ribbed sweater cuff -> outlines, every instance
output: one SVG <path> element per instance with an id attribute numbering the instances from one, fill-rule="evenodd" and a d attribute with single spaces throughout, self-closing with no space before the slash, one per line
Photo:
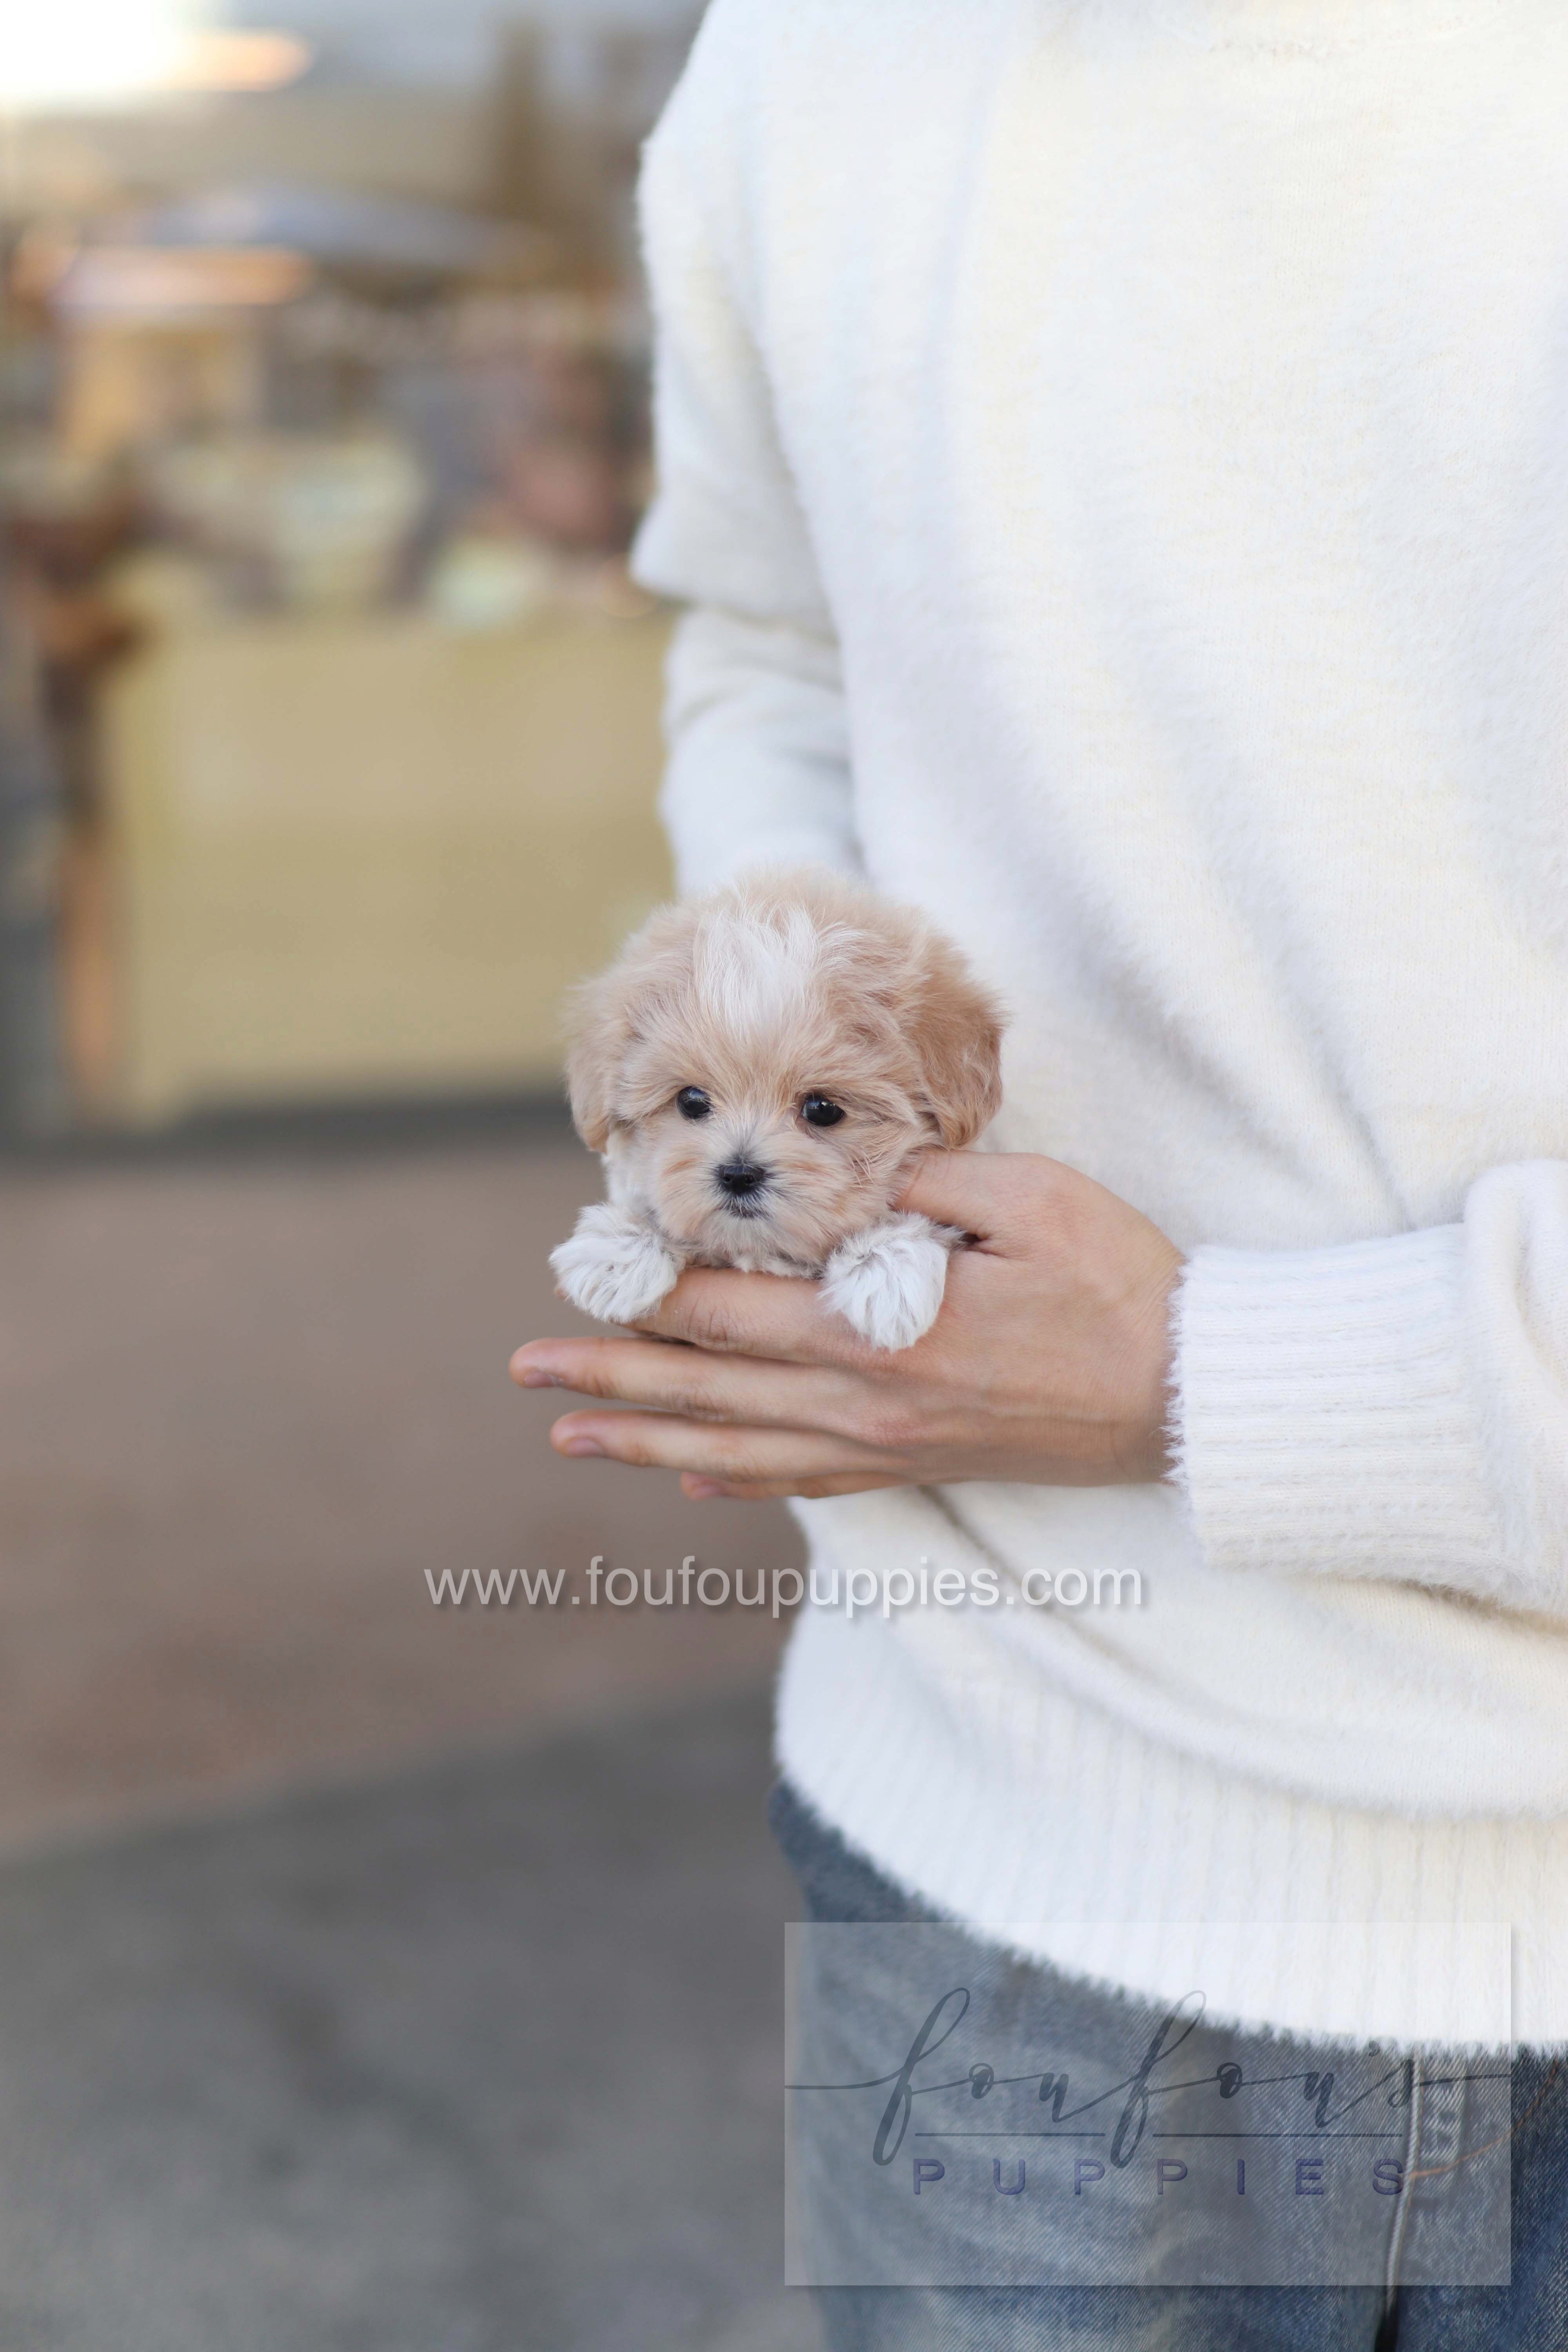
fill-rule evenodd
<path id="1" fill-rule="evenodd" d="M 1176 1463 L 1207 1558 L 1215 1566 L 1409 1580 L 1504 1599 L 1518 1598 L 1489 1494 L 1480 1422 L 1467 1383 L 1460 1294 L 1461 1227 L 1450 1226 L 1310 1252 L 1200 1248 L 1190 1261 L 1176 1303 Z"/>

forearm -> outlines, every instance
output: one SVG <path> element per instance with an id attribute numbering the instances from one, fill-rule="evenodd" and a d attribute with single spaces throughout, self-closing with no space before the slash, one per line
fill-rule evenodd
<path id="1" fill-rule="evenodd" d="M 1188 1264 L 1175 1308 L 1177 1465 L 1207 1558 L 1237 1570 L 1391 1580 L 1460 1591 L 1521 1611 L 1568 1609 L 1568 1168 L 1535 1163 L 1493 1171 L 1472 1188 L 1461 1223 L 1325 1251 L 1268 1252 L 1199 1249 Z"/>

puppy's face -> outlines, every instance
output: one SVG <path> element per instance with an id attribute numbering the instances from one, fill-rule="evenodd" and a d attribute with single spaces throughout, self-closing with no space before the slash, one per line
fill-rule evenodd
<path id="1" fill-rule="evenodd" d="M 655 918 L 594 992 L 569 1071 L 574 1112 L 586 1141 L 623 1161 L 669 1238 L 702 1258 L 819 1266 L 840 1240 L 886 1213 L 913 1155 L 927 1143 L 967 1143 L 995 1110 L 998 1093 L 998 1015 L 952 950 L 919 918 L 826 877 L 781 879 L 738 887 Z"/>
<path id="2" fill-rule="evenodd" d="M 664 1042 L 633 1055 L 627 1076 L 646 1106 L 624 1143 L 660 1223 L 671 1237 L 701 1255 L 719 1259 L 778 1257 L 806 1265 L 820 1265 L 843 1236 L 875 1220 L 895 1193 L 900 1171 L 929 1133 L 889 1061 L 860 1038 L 839 1035 L 817 988 L 798 991 L 795 1020 L 763 1018 L 721 1036 L 700 1017 L 691 1022 L 682 1046 Z"/>

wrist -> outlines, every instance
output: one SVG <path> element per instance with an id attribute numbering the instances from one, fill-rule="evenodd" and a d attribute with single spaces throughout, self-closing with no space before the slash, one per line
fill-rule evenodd
<path id="1" fill-rule="evenodd" d="M 1162 1234 L 1145 1282 L 1131 1307 L 1129 1342 L 1124 1369 L 1124 1415 L 1113 1453 L 1120 1479 L 1127 1483 L 1155 1483 L 1171 1475 L 1176 1458 L 1173 1404 L 1176 1353 L 1175 1305 L 1187 1262 L 1181 1252 Z"/>

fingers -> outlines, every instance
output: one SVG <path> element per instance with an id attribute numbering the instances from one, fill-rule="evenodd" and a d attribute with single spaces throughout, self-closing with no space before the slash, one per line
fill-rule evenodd
<path id="1" fill-rule="evenodd" d="M 889 1457 L 844 1439 L 808 1432 L 687 1421 L 666 1414 L 626 1411 L 609 1413 L 578 1412 L 563 1417 L 550 1432 L 555 1451 L 570 1457 L 600 1456 L 633 1465 L 689 1472 L 727 1486 L 775 1487 L 779 1492 L 798 1492 L 804 1481 L 881 1475 L 890 1483 L 900 1483 L 900 1465 Z"/>
<path id="2" fill-rule="evenodd" d="M 511 1359 L 511 1377 L 521 1386 L 549 1386 L 698 1420 L 717 1420 L 851 1433 L 862 1390 L 851 1375 L 827 1369 L 709 1352 L 657 1339 L 590 1339 L 530 1342 Z"/>
<path id="3" fill-rule="evenodd" d="M 661 1339 L 679 1340 L 712 1352 L 808 1365 L 875 1366 L 879 1355 L 823 1303 L 820 1285 L 812 1280 L 710 1269 L 689 1269 L 639 1328 Z"/>
<path id="4" fill-rule="evenodd" d="M 758 1502 L 795 1497 L 812 1498 L 853 1494 L 909 1484 L 910 1480 L 892 1474 L 849 1474 L 793 1482 L 744 1484 L 721 1481 L 694 1474 L 685 1474 L 680 1481 L 683 1493 L 691 1500 L 726 1499 L 747 1502 Z"/>

